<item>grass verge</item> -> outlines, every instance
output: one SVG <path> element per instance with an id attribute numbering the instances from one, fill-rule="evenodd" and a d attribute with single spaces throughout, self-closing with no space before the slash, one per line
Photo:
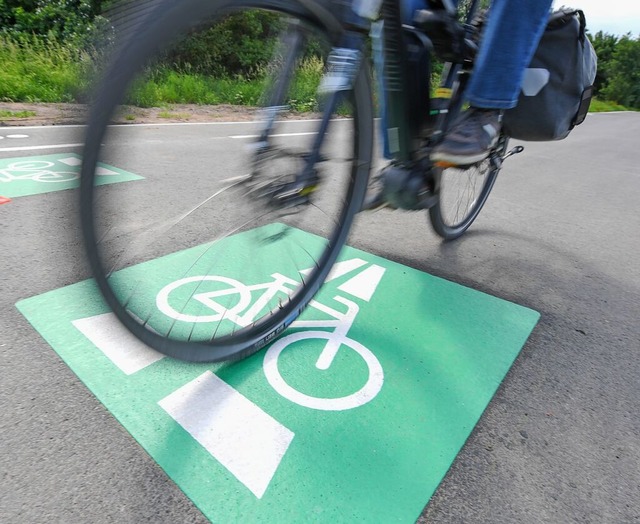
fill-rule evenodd
<path id="1" fill-rule="evenodd" d="M 68 46 L 51 41 L 47 42 L 34 38 L 24 37 L 18 43 L 0 35 L 0 101 L 13 102 L 82 102 L 90 87 L 91 72 L 93 68 L 91 60 L 88 54 Z"/>
<path id="2" fill-rule="evenodd" d="M 37 113 L 34 111 L 26 110 L 20 111 L 0 110 L 0 118 L 15 119 L 28 118 L 36 116 Z"/>
<path id="3" fill-rule="evenodd" d="M 268 83 L 267 75 L 249 79 L 240 76 L 234 77 L 220 78 L 191 73 L 178 72 L 164 67 L 156 67 L 134 84 L 128 96 L 127 103 L 141 107 L 155 107 L 171 104 L 200 104 L 204 105 L 227 104 L 258 106 L 265 102 L 264 96 Z M 292 83 L 289 95 L 288 105 L 295 111 L 317 111 L 316 89 L 322 73 L 323 66 L 321 60 L 311 58 L 302 63 Z"/>
<path id="4" fill-rule="evenodd" d="M 625 107 L 614 102 L 605 101 L 594 98 L 591 102 L 589 110 L 591 112 L 601 112 L 624 111 L 636 111 L 638 110 Z"/>

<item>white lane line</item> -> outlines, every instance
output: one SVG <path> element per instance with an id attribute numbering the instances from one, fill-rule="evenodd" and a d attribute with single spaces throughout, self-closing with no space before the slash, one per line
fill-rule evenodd
<path id="1" fill-rule="evenodd" d="M 285 137 L 298 136 L 313 135 L 318 133 L 314 130 L 313 132 L 309 132 L 287 133 L 275 134 L 269 135 L 270 138 L 277 137 Z M 227 138 L 237 139 L 258 138 L 262 135 L 231 135 Z"/>
<path id="2" fill-rule="evenodd" d="M 284 426 L 210 371 L 206 372 L 158 402 L 160 406 L 217 460 L 258 498 L 263 496 L 294 436 L 293 432 Z"/>
<path id="3" fill-rule="evenodd" d="M 127 124 L 113 124 L 108 127 L 136 128 L 134 127 L 155 127 L 178 126 L 198 126 L 221 125 L 232 125 L 255 124 L 259 124 L 264 122 L 264 120 L 252 120 L 248 121 L 230 121 L 208 122 L 174 122 Z M 32 126 L 20 126 L 19 130 L 48 129 L 58 129 L 85 128 L 86 124 L 70 124 L 68 125 L 54 125 Z M 322 119 L 286 119 L 286 120 L 277 121 L 281 124 L 297 123 L 314 122 L 318 122 Z M 0 131 L 16 131 L 16 126 L 10 127 L 0 127 Z M 343 121 L 347 122 L 353 120 L 350 118 L 335 118 L 330 121 Z"/>
<path id="4" fill-rule="evenodd" d="M 14 147 L 0 148 L 0 152 L 26 151 L 40 150 L 47 149 L 59 149 L 77 147 L 81 147 L 85 145 L 81 143 L 76 143 L 74 144 L 60 144 L 52 145 L 32 146 Z"/>
<path id="5" fill-rule="evenodd" d="M 5 136 L 7 137 L 6 138 L 14 139 L 29 138 L 29 135 L 23 134 L 9 134 Z"/>
<path id="6" fill-rule="evenodd" d="M 163 355 L 151 349 L 132 335 L 122 325 L 112 312 L 73 321 L 72 324 L 82 333 L 116 365 L 125 375 L 130 375 L 164 358 Z"/>
<path id="7" fill-rule="evenodd" d="M 157 127 L 180 126 L 234 126 L 246 124 L 261 124 L 265 120 L 244 120 L 246 121 L 230 122 L 225 121 L 217 122 L 160 122 L 153 124 L 113 124 L 108 127 Z M 68 124 L 64 125 L 34 126 L 20 126 L 20 130 L 41 129 L 79 129 L 87 127 L 86 124 Z M 305 122 L 319 122 L 323 119 L 317 118 L 300 118 L 302 119 L 281 120 L 280 123 L 293 124 L 299 124 Z M 10 127 L 0 127 L 0 131 L 8 132 L 17 130 L 15 126 Z M 350 121 L 350 118 L 336 118 L 331 121 Z"/>

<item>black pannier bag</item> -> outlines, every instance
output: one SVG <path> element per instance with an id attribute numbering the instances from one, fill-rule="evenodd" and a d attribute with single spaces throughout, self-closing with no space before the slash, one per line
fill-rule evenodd
<path id="1" fill-rule="evenodd" d="M 545 141 L 564 139 L 574 127 L 583 122 L 587 114 L 592 96 L 597 64 L 596 54 L 585 32 L 586 24 L 584 14 L 581 10 L 564 8 L 551 14 L 547 26 L 525 75 L 517 107 L 504 112 L 504 132 L 514 138 L 529 141 Z"/>

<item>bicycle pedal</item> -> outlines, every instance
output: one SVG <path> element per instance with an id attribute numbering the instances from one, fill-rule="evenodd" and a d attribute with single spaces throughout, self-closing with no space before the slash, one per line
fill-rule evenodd
<path id="1" fill-rule="evenodd" d="M 319 183 L 319 177 L 313 177 L 312 179 L 305 182 L 294 182 L 282 185 L 273 192 L 272 199 L 277 205 L 287 207 L 303 205 L 311 203 L 310 196 L 317 190 Z"/>

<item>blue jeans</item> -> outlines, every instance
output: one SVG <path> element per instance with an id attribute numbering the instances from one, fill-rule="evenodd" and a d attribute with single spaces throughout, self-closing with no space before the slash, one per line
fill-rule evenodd
<path id="1" fill-rule="evenodd" d="M 465 94 L 466 100 L 473 106 L 484 108 L 509 109 L 516 105 L 525 71 L 533 56 L 546 25 L 552 0 L 493 0 L 483 36 L 481 47 L 476 58 L 474 70 Z M 428 0 L 400 0 L 403 19 L 404 23 L 410 23 L 415 10 L 427 8 Z M 383 71 L 382 43 L 374 34 L 382 29 L 377 27 L 373 29 L 374 61 L 378 70 Z M 384 126 L 385 118 L 385 104 L 382 100 L 381 118 Z M 382 75 L 378 74 L 378 84 L 384 94 Z M 385 156 L 389 156 L 385 133 Z"/>
<path id="2" fill-rule="evenodd" d="M 508 109 L 516 106 L 525 71 L 533 56 L 546 25 L 552 0 L 494 0 L 491 5 L 488 21 L 483 35 L 482 44 L 475 62 L 473 73 L 465 95 L 470 104 L 477 107 L 488 108 Z M 401 0 L 412 2 L 416 0 Z"/>

